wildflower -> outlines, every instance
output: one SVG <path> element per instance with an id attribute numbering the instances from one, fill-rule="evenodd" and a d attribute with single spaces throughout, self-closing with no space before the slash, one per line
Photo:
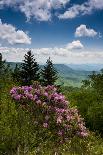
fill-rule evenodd
<path id="1" fill-rule="evenodd" d="M 70 108 L 68 105 L 68 103 L 70 102 L 66 101 L 65 96 L 60 93 L 56 92 L 58 90 L 54 87 L 56 86 L 51 86 L 43 87 L 39 85 L 38 86 L 32 85 L 34 86 L 29 86 L 15 87 L 11 89 L 10 93 L 12 98 L 20 104 L 20 108 L 27 111 L 33 116 L 32 119 L 33 119 L 32 122 L 34 122 L 34 125 L 38 125 L 38 131 L 40 125 L 40 131 L 42 125 L 44 128 L 48 128 L 48 132 L 49 132 L 54 136 L 56 132 L 58 135 L 58 142 L 63 143 L 64 143 L 66 139 L 70 139 L 68 135 L 70 135 L 70 138 L 76 135 L 81 136 L 79 137 L 83 138 L 88 136 L 88 133 L 84 123 L 84 121 L 79 114 L 77 109 L 75 108 Z M 29 102 L 32 102 L 31 106 L 29 109 Z M 48 122 L 49 120 L 49 124 L 48 126 Z M 50 127 L 50 131 L 49 129 Z M 59 132 L 58 130 L 59 128 Z"/>
<path id="2" fill-rule="evenodd" d="M 48 97 L 48 93 L 46 92 L 45 91 L 44 96 Z"/>
<path id="3" fill-rule="evenodd" d="M 36 102 L 37 104 L 41 104 L 41 100 L 37 100 Z"/>
<path id="4" fill-rule="evenodd" d="M 17 95 L 15 96 L 14 97 L 15 100 L 20 100 L 21 96 L 22 95 Z"/>
<path id="5" fill-rule="evenodd" d="M 57 124 L 60 123 L 62 123 L 62 118 L 64 117 L 60 116 L 57 118 Z"/>

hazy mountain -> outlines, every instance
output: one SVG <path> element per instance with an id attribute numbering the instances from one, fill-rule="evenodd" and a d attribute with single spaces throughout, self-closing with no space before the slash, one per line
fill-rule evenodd
<path id="1" fill-rule="evenodd" d="M 58 72 L 59 78 L 58 82 L 59 84 L 63 84 L 67 86 L 67 85 L 70 86 L 77 86 L 77 87 L 81 85 L 82 80 L 87 79 L 88 78 L 88 74 L 89 75 L 93 72 L 89 71 L 81 70 L 83 71 L 79 70 L 75 70 L 72 68 L 66 65 L 62 64 L 54 64 L 54 66 Z"/>
<path id="2" fill-rule="evenodd" d="M 70 86 L 70 85 L 75 86 L 79 86 L 81 85 L 81 81 L 88 78 L 88 74 L 89 76 L 92 72 L 91 71 L 79 70 L 75 69 L 72 67 L 73 65 L 70 67 L 69 65 L 61 64 L 54 64 L 54 66 L 56 69 L 57 70 L 59 79 L 58 80 L 58 84 L 62 84 Z M 15 68 L 16 64 L 20 65 L 22 63 L 8 62 L 7 62 L 11 67 L 13 69 Z M 43 68 L 43 65 L 40 65 L 41 68 Z"/>
<path id="3" fill-rule="evenodd" d="M 80 70 L 93 71 L 99 71 L 103 68 L 103 64 L 67 64 L 67 66 L 68 66 L 75 70 Z"/>

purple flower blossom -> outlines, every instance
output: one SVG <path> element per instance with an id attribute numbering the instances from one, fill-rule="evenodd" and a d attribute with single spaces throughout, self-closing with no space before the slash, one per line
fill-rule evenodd
<path id="1" fill-rule="evenodd" d="M 40 105 L 42 103 L 41 100 L 37 100 L 36 103 Z"/>
<path id="2" fill-rule="evenodd" d="M 13 97 L 15 98 L 14 99 L 18 101 L 19 99 L 20 101 L 21 95 L 17 95 Z"/>
<path id="3" fill-rule="evenodd" d="M 43 87 L 39 85 L 32 85 L 34 86 L 29 86 L 15 87 L 11 89 L 10 93 L 12 98 L 20 104 L 20 107 L 29 112 L 34 116 L 32 122 L 33 120 L 35 126 L 36 125 L 38 125 L 38 131 L 40 125 L 40 131 L 42 125 L 44 128 L 48 128 L 48 132 L 49 132 L 54 135 L 55 135 L 56 132 L 58 135 L 58 142 L 63 142 L 63 144 L 66 139 L 69 139 L 69 135 L 72 137 L 76 135 L 81 137 L 83 138 L 88 136 L 88 133 L 84 123 L 83 120 L 79 114 L 77 109 L 75 108 L 71 108 L 69 107 L 69 103 L 66 99 L 65 96 L 60 93 L 56 92 L 57 90 L 55 86 L 51 86 Z M 29 104 L 29 102 L 31 102 L 34 104 Z M 39 122 L 37 124 L 35 122 Z M 49 121 L 49 125 L 48 124 Z M 50 132 L 49 130 L 50 128 Z M 71 136 L 70 134 L 71 132 Z"/>
<path id="4" fill-rule="evenodd" d="M 44 96 L 48 97 L 48 93 L 46 92 L 45 91 Z"/>
<path id="5" fill-rule="evenodd" d="M 63 123 L 62 122 L 63 117 L 61 116 L 60 115 L 57 119 L 57 124 L 59 123 Z"/>

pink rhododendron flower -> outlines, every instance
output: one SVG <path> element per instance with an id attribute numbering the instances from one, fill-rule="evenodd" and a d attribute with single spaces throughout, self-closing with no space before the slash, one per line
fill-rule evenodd
<path id="1" fill-rule="evenodd" d="M 47 128 L 49 130 L 45 131 L 49 133 L 47 134 L 52 134 L 52 138 L 54 135 L 54 140 L 55 138 L 60 145 L 61 142 L 61 144 L 68 140 L 74 136 L 78 136 L 82 138 L 89 136 L 83 120 L 79 114 L 77 109 L 75 108 L 70 108 L 69 103 L 63 94 L 57 92 L 57 88 L 55 86 L 51 86 L 43 87 L 40 85 L 34 85 L 32 86 L 28 86 L 16 87 L 12 88 L 10 92 L 11 96 L 20 107 L 21 108 L 29 112 L 32 120 L 33 123 L 34 121 L 34 125 L 35 127 L 36 125 L 41 132 L 41 127 Z"/>

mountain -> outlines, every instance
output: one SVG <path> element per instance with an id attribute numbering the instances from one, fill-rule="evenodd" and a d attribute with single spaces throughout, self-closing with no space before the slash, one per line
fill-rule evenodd
<path id="1" fill-rule="evenodd" d="M 71 86 L 80 87 L 81 85 L 82 80 L 84 80 L 88 78 L 88 74 L 89 75 L 93 72 L 89 71 L 81 70 L 83 71 L 79 70 L 75 70 L 72 68 L 66 65 L 62 64 L 54 64 L 54 66 L 58 72 L 59 77 L 58 82 L 58 84 L 62 84 L 66 86 Z"/>
<path id="2" fill-rule="evenodd" d="M 21 62 L 6 62 L 9 66 L 10 64 L 10 66 L 14 71 L 14 69 L 16 66 L 16 64 L 21 65 Z"/>
<path id="3" fill-rule="evenodd" d="M 74 69 L 71 67 L 67 65 L 63 64 L 54 64 L 54 66 L 58 73 L 58 77 L 59 77 L 57 82 L 58 84 L 62 84 L 66 86 L 74 86 L 79 87 L 81 85 L 81 81 L 88 78 L 88 74 L 89 76 L 92 72 L 91 71 L 79 70 Z M 16 64 L 21 65 L 21 63 L 9 62 L 6 63 L 9 64 L 13 70 L 15 68 Z M 40 65 L 40 68 L 43 68 L 43 65 Z"/>
<path id="4" fill-rule="evenodd" d="M 68 67 L 70 67 L 75 70 L 79 70 L 92 71 L 101 71 L 99 70 L 103 69 L 103 64 L 67 64 Z"/>

